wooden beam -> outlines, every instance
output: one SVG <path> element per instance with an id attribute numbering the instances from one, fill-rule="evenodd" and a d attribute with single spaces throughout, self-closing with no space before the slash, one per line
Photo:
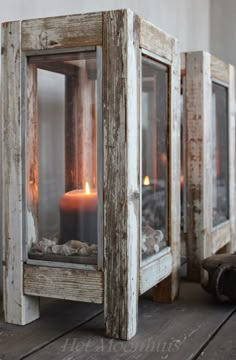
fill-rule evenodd
<path id="1" fill-rule="evenodd" d="M 147 50 L 151 51 L 157 54 L 161 57 L 171 62 L 174 60 L 175 45 L 176 39 L 175 39 L 159 29 L 144 19 L 140 18 L 140 47 Z"/>
<path id="2" fill-rule="evenodd" d="M 44 18 L 27 20 L 22 21 L 22 27 L 21 31 L 22 35 L 22 51 L 33 51 L 53 49 L 65 49 L 83 46 L 102 45 L 102 12 L 95 13 L 74 15 L 70 15 L 57 17 Z"/>
<path id="3" fill-rule="evenodd" d="M 68 48 L 66 53 L 63 51 L 55 54 L 51 53 L 49 55 L 47 50 L 46 55 L 44 51 L 40 51 L 40 55 L 29 56 L 28 59 L 28 63 L 33 64 L 37 64 L 41 62 L 46 63 L 56 62 L 57 61 L 69 63 L 73 63 L 78 60 L 83 60 L 94 59 L 96 48 L 95 46 L 87 46 L 89 47 L 85 47 L 76 49 L 76 51 L 68 53 Z"/>
<path id="4" fill-rule="evenodd" d="M 22 214 L 23 208 L 22 202 L 23 198 L 22 187 L 22 120 L 21 111 L 23 110 L 21 106 L 21 73 L 20 38 L 20 22 L 10 22 L 2 25 L 2 89 L 2 127 L 1 132 L 2 160 L 4 165 L 2 175 L 2 202 L 4 205 L 2 222 L 3 226 L 3 287 L 4 311 L 5 321 L 14 324 L 23 325 L 32 321 L 39 317 L 39 306 L 38 299 L 23 295 L 23 263 L 24 259 L 23 252 Z"/>
<path id="5" fill-rule="evenodd" d="M 112 11 L 104 13 L 103 24 L 103 108 L 104 130 L 104 256 L 105 278 L 105 314 L 106 332 L 108 336 L 127 340 L 135 335 L 137 326 L 139 250 L 139 230 L 140 226 L 139 205 L 139 117 L 139 66 L 140 59 L 139 55 L 138 26 L 138 18 L 130 11 Z"/>
<path id="6" fill-rule="evenodd" d="M 227 84 L 229 84 L 229 67 L 226 63 L 212 55 L 210 56 L 211 60 L 211 77 L 215 80 L 221 81 Z"/>
<path id="7" fill-rule="evenodd" d="M 64 299 L 76 301 L 80 301 L 99 304 L 103 303 L 103 273 L 101 272 L 89 270 L 85 270 L 55 267 L 39 266 L 24 264 L 24 293 L 28 295 L 48 297 L 51 298 Z"/>
<path id="8" fill-rule="evenodd" d="M 211 85 L 210 62 L 210 54 L 201 52 L 195 52 L 186 54 L 186 92 L 185 96 L 186 104 L 186 117 L 185 121 L 186 131 L 186 139 L 184 139 L 186 146 L 186 176 L 187 218 L 187 237 L 188 267 L 188 278 L 193 281 L 200 281 L 202 273 L 201 268 L 201 259 L 211 255 L 210 235 L 212 219 L 211 194 L 211 181 L 212 177 L 211 170 L 211 151 L 210 153 L 211 135 L 210 131 L 211 125 L 211 98 L 212 90 Z"/>
<path id="9" fill-rule="evenodd" d="M 227 245 L 230 246 L 230 244 L 232 244 L 231 224 L 230 221 L 225 224 L 214 229 L 213 230 L 211 234 L 211 255 L 215 254 L 217 251 L 221 249 Z"/>
<path id="10" fill-rule="evenodd" d="M 80 69 L 78 66 L 71 64 L 67 64 L 62 61 L 61 62 L 57 61 L 53 62 L 52 61 L 50 62 L 45 62 L 47 63 L 41 62 L 39 62 L 37 67 L 40 69 L 47 71 L 58 73 L 63 75 L 77 77 Z"/>
<path id="11" fill-rule="evenodd" d="M 159 254 L 160 256 L 156 259 L 144 266 L 140 269 L 140 286 L 139 293 L 142 294 L 144 293 L 154 286 L 159 283 L 170 275 L 172 271 L 172 261 L 171 248 L 169 247 L 164 248 Z"/>

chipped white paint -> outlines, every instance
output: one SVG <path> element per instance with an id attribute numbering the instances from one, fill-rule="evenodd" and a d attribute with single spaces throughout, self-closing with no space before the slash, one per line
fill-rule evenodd
<path id="1" fill-rule="evenodd" d="M 28 265 L 24 265 L 24 293 L 29 295 L 71 300 L 96 303 L 103 303 L 103 274 L 102 272 L 86 270 L 53 267 Z"/>
<path id="2" fill-rule="evenodd" d="M 22 51 L 38 51 L 47 49 L 62 49 L 82 46 L 101 45 L 102 43 L 102 12 L 95 13 L 71 15 L 39 19 L 26 20 L 22 21 Z"/>
<path id="3" fill-rule="evenodd" d="M 104 96 L 103 100 L 104 136 L 104 217 L 105 300 L 105 315 L 106 331 L 108 336 L 117 338 L 128 339 L 135 335 L 137 326 L 138 280 L 139 248 L 139 146 L 138 140 L 139 136 L 138 96 L 139 92 L 138 67 L 138 18 L 130 11 L 123 11 L 105 12 L 104 19 L 103 68 L 103 80 Z M 122 60 L 118 62 L 112 61 L 111 57 L 114 52 Z"/>
<path id="4" fill-rule="evenodd" d="M 142 289 L 149 288 L 166 278 L 167 282 L 156 291 L 164 301 L 174 300 L 178 292 L 178 274 L 180 262 L 179 239 L 179 219 L 180 213 L 179 198 L 180 142 L 179 95 L 179 56 L 177 41 L 140 18 L 127 9 L 102 13 L 65 16 L 54 18 L 28 20 L 7 25 L 18 30 L 12 32 L 17 46 L 14 50 L 10 49 L 12 34 L 5 28 L 5 46 L 9 47 L 7 55 L 3 63 L 5 69 L 14 76 L 8 78 L 8 84 L 15 86 L 7 88 L 5 77 L 3 83 L 3 93 L 7 98 L 3 105 L 4 109 L 5 142 L 3 148 L 4 159 L 8 164 L 4 179 L 4 201 L 7 205 L 4 220 L 9 227 L 5 229 L 5 286 L 10 296 L 5 297 L 5 314 L 11 314 L 11 322 L 24 324 L 39 316 L 37 295 L 100 303 L 104 302 L 106 330 L 108 336 L 129 340 L 136 333 L 139 284 L 139 276 L 142 275 Z M 84 270 L 76 268 L 38 262 L 23 264 L 23 247 L 22 224 L 26 221 L 26 233 L 29 243 L 36 241 L 38 237 L 37 211 L 38 201 L 37 183 L 38 185 L 37 152 L 36 140 L 37 136 L 37 87 L 34 64 L 28 66 L 28 87 L 25 95 L 20 82 L 20 51 L 25 55 L 36 55 L 71 52 L 82 46 L 102 46 L 102 76 L 103 86 L 102 101 L 104 173 L 103 177 L 104 213 L 104 268 L 100 258 L 101 272 L 94 268 Z M 140 203 L 140 77 L 140 48 L 142 47 L 153 53 L 155 58 L 168 64 L 170 68 L 170 140 L 171 144 L 170 153 L 170 232 L 169 237 L 170 247 L 164 250 L 155 262 L 148 264 L 140 270 Z M 22 166 L 21 132 L 25 131 L 22 127 L 21 118 L 21 110 L 28 115 L 26 121 L 26 174 L 22 173 Z M 26 219 L 22 219 L 22 181 L 26 181 L 27 193 L 27 209 L 23 213 Z M 22 101 L 27 110 L 18 106 Z M 27 97 L 27 105 L 25 99 L 20 99 L 21 94 Z M 22 72 L 22 82 L 26 72 Z M 27 176 L 22 180 L 22 174 Z M 15 304 L 19 300 L 20 306 Z"/>
<path id="5" fill-rule="evenodd" d="M 138 303 L 137 299 L 138 295 L 139 254 L 140 239 L 139 236 L 140 221 L 139 206 L 140 199 L 139 186 L 139 154 L 140 150 L 139 137 L 139 110 L 138 106 L 139 102 L 139 89 L 140 83 L 139 60 L 137 32 L 134 24 L 137 23 L 137 16 L 128 10 L 127 13 L 127 62 L 128 66 L 127 83 L 127 98 L 126 102 L 127 110 L 127 137 L 128 141 L 127 148 L 127 160 L 128 172 L 127 187 L 128 209 L 128 244 L 127 253 L 129 264 L 128 284 L 129 294 L 127 307 L 130 320 L 128 321 L 129 327 L 127 333 L 127 337 L 130 338 L 136 333 L 138 312 Z"/>
<path id="6" fill-rule="evenodd" d="M 4 205 L 3 214 L 3 230 L 2 234 L 3 242 L 3 294 L 4 316 L 6 322 L 21 325 L 23 325 L 34 320 L 39 317 L 39 305 L 37 297 L 31 297 L 23 295 L 23 248 L 22 215 L 23 208 L 22 201 L 22 164 L 21 153 L 22 149 L 21 138 L 21 126 L 22 122 L 21 111 L 21 79 L 20 42 L 20 22 L 7 23 L 2 25 L 2 47 L 3 51 L 2 62 L 2 123 L 2 158 L 4 166 L 4 171 L 2 175 L 3 197 L 2 201 Z"/>
<path id="7" fill-rule="evenodd" d="M 172 271 L 172 261 L 171 248 L 167 247 L 160 252 L 158 257 L 155 257 L 155 260 L 151 261 L 146 265 L 143 266 L 140 270 L 140 286 L 139 293 L 142 294 L 159 283 L 170 275 L 171 275 Z"/>
<path id="8" fill-rule="evenodd" d="M 206 52 L 191 52 L 182 57 L 183 61 L 182 66 L 182 75 L 186 74 L 186 87 L 185 100 L 186 106 L 185 117 L 186 137 L 184 141 L 186 145 L 186 180 L 185 178 L 187 197 L 187 222 L 188 276 L 191 280 L 204 282 L 206 279 L 206 274 L 201 268 L 201 261 L 205 258 L 215 253 L 227 245 L 227 250 L 232 251 L 235 247 L 235 137 L 235 118 L 234 109 L 235 99 L 234 68 L 230 65 L 228 65 Z M 211 110 L 212 88 L 212 81 L 217 82 L 229 88 L 229 165 L 230 217 L 229 221 L 212 229 L 212 180 L 211 161 Z"/>
<path id="9" fill-rule="evenodd" d="M 172 63 L 174 59 L 175 53 L 174 49 L 175 45 L 175 39 L 157 28 L 149 22 L 143 19 L 140 19 L 140 47 L 143 47 L 142 48 L 153 52 L 164 59 L 166 59 Z"/>

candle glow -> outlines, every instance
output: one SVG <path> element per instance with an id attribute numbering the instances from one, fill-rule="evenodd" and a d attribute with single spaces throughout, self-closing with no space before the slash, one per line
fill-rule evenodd
<path id="1" fill-rule="evenodd" d="M 90 194 L 91 193 L 89 184 L 87 181 L 85 184 L 85 192 L 86 194 Z"/>
<path id="2" fill-rule="evenodd" d="M 149 176 L 145 176 L 144 179 L 143 183 L 145 186 L 150 185 L 150 181 Z"/>

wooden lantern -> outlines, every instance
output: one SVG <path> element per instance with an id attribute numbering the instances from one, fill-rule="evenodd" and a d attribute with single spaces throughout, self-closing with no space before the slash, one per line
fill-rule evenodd
<path id="1" fill-rule="evenodd" d="M 194 281 L 205 281 L 206 274 L 201 268 L 201 262 L 204 258 L 220 252 L 232 252 L 235 248 L 235 74 L 233 66 L 227 64 L 206 52 L 192 52 L 183 54 L 181 64 L 182 70 L 183 108 L 183 153 L 182 151 L 184 182 L 183 211 L 184 216 L 182 236 L 186 238 L 187 248 L 188 278 Z"/>
<path id="2" fill-rule="evenodd" d="M 173 301 L 178 293 L 178 275 L 180 262 L 179 239 L 180 208 L 179 195 L 180 157 L 179 85 L 180 81 L 179 57 L 177 41 L 128 10 L 103 12 L 11 22 L 2 25 L 2 95 L 3 133 L 2 146 L 4 167 L 3 180 L 3 202 L 4 206 L 3 225 L 4 257 L 4 310 L 6 322 L 23 325 L 39 318 L 39 296 L 97 303 L 104 303 L 106 334 L 113 338 L 128 339 L 136 334 L 138 296 L 152 288 L 155 301 Z M 41 109 L 41 103 L 46 101 L 51 110 L 50 90 L 56 103 L 50 114 Z M 49 81 L 53 74 L 60 77 L 63 85 L 50 87 Z M 54 92 L 63 90 L 63 111 Z M 55 241 L 51 231 L 59 225 L 60 236 Z M 47 249 L 44 254 L 31 253 L 41 245 Z M 44 71 L 43 91 L 40 90 L 40 75 Z M 82 242 L 86 249 L 78 252 Z M 64 255 L 68 248 L 74 253 Z M 88 183 L 92 189 L 85 193 Z M 154 205 L 155 211 L 150 209 L 150 204 Z M 55 139 L 57 146 L 51 146 Z M 59 120 L 63 116 L 63 125 Z"/>

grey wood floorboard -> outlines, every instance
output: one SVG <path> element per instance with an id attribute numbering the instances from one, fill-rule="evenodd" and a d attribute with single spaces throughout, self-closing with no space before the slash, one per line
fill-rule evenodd
<path id="1" fill-rule="evenodd" d="M 104 307 L 94 304 L 78 303 L 69 301 L 45 299 L 41 299 L 41 318 L 25 326 L 17 326 L 3 323 L 3 319 L 2 304 L 0 304 L 0 360 L 14 360 L 23 358 L 33 351 L 34 351 L 56 339 L 82 323 L 100 313 Z"/>
<path id="2" fill-rule="evenodd" d="M 199 357 L 198 360 L 236 360 L 236 313 L 234 313 L 230 319 L 224 324 L 220 330 L 208 345 Z"/>
<path id="3" fill-rule="evenodd" d="M 140 359 L 145 360 L 184 360 L 195 359 L 203 347 L 211 338 L 226 319 L 231 316 L 236 306 L 228 304 L 219 304 L 208 294 L 204 292 L 198 284 L 183 283 L 181 287 L 181 292 L 179 300 L 172 304 L 160 305 L 146 299 L 141 299 L 139 307 L 139 326 L 137 335 L 128 342 L 114 340 L 105 338 L 104 334 L 103 315 L 96 317 L 91 321 L 60 338 L 27 358 L 29 360 L 75 360 L 106 360 L 110 359 L 114 360 L 119 359 L 136 360 Z"/>

